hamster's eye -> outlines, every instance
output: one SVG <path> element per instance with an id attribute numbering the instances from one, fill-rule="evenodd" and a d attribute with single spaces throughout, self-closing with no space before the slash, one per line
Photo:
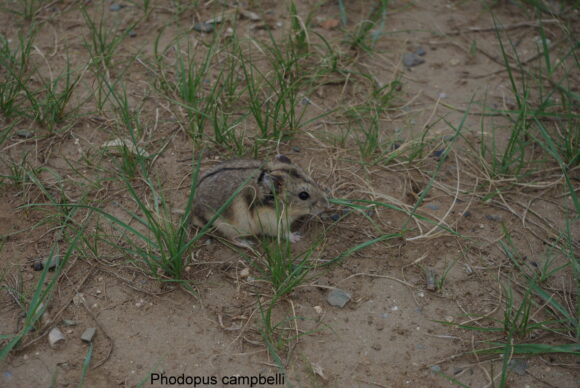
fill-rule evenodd
<path id="1" fill-rule="evenodd" d="M 307 192 L 304 191 L 299 193 L 299 198 L 302 200 L 307 200 L 310 196 L 308 192 Z"/>

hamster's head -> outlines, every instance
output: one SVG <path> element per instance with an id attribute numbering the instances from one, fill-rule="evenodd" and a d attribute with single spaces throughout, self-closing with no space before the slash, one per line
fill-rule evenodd
<path id="1" fill-rule="evenodd" d="M 269 192 L 271 196 L 278 195 L 284 200 L 288 207 L 288 215 L 294 219 L 307 215 L 318 215 L 329 208 L 329 202 L 326 193 L 321 187 L 298 166 L 292 163 L 288 157 L 284 155 L 278 155 L 274 161 L 267 164 L 266 165 L 260 176 L 259 181 Z"/>

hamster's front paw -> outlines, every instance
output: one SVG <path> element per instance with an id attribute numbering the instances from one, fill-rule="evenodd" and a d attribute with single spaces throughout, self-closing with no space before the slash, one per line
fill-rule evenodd
<path id="1" fill-rule="evenodd" d="M 295 243 L 299 241 L 302 237 L 299 233 L 290 233 L 288 237 L 288 239 L 291 243 Z"/>

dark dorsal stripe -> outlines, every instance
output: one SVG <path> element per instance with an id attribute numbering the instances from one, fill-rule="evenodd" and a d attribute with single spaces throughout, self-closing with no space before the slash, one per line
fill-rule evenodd
<path id="1" fill-rule="evenodd" d="M 255 165 L 254 167 L 227 167 L 221 168 L 217 170 L 202 176 L 198 182 L 198 185 L 205 179 L 224 171 L 243 170 L 252 170 L 256 169 Z"/>

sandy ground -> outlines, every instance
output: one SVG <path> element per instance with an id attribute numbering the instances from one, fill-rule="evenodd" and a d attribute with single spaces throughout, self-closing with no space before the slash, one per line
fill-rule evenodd
<path id="1" fill-rule="evenodd" d="M 289 339 L 281 354 L 288 369 L 283 384 L 296 387 L 442 387 L 455 385 L 439 375 L 439 371 L 472 387 L 486 387 L 501 370 L 501 359 L 463 355 L 486 341 L 500 340 L 503 334 L 468 331 L 441 323 L 467 322 L 483 314 L 502 319 L 500 276 L 510 276 L 509 262 L 497 244 L 504 227 L 511 231 L 516 246 L 538 263 L 547 247 L 529 231 L 536 226 L 521 224 L 522 204 L 539 195 L 532 207 L 558 231 L 565 226 L 561 206 L 572 206 L 561 185 L 543 193 L 540 189 L 506 194 L 505 200 L 515 212 L 471 195 L 481 189 L 468 154 L 467 141 L 476 142 L 482 130 L 504 132 L 510 124 L 504 117 L 486 117 L 482 125 L 481 104 L 473 104 L 455 153 L 443 165 L 435 186 L 419 209 L 422 214 L 442 218 L 464 237 L 432 232 L 423 224 L 423 238 L 391 239 L 362 250 L 337 265 L 318 271 L 275 308 L 275 321 L 297 316 L 284 325 Z M 195 248 L 185 277 L 196 287 L 195 295 L 152 279 L 125 258 L 105 249 L 97 261 L 75 254 L 50 301 L 49 312 L 67 339 L 52 349 L 46 337 L 31 333 L 0 366 L 0 387 L 66 386 L 77 386 L 88 347 L 79 337 L 88 326 L 98 328 L 85 387 L 152 386 L 150 375 L 197 377 L 198 386 L 225 386 L 225 379 L 247 376 L 276 376 L 278 370 L 261 339 L 258 301 L 266 301 L 268 289 L 248 262 L 247 256 L 211 240 Z M 498 44 L 494 31 L 470 32 L 470 27 L 486 28 L 494 25 L 487 7 L 479 2 L 392 1 L 384 34 L 370 54 L 361 52 L 353 68 L 364 69 L 383 85 L 399 78 L 403 87 L 396 95 L 396 108 L 380 124 L 387 137 L 406 139 L 426 130 L 434 139 L 454 135 L 448 123 L 458 126 L 471 99 L 498 107 L 512 105 L 509 81 L 500 60 Z M 356 151 L 320 144 L 324 136 L 341 130 L 331 119 L 317 121 L 276 150 L 290 156 L 338 198 L 362 198 L 413 205 L 435 169 L 438 159 L 430 155 L 411 167 L 403 164 L 361 166 Z M 5 144 L 6 154 L 15 159 L 27 152 L 30 167 L 44 167 L 39 176 L 51 190 L 65 177 L 70 199 L 77 199 L 82 192 L 74 183 L 90 185 L 75 178 L 73 160 L 87 176 L 103 177 L 111 162 L 98 152 L 100 144 L 115 137 L 116 130 L 106 117 L 90 114 L 80 117 L 70 129 L 48 136 L 43 129 L 20 124 L 38 133 L 34 139 L 10 138 Z M 29 259 L 46 255 L 57 236 L 46 209 L 18 209 L 22 204 L 46 202 L 42 192 L 30 184 L 22 188 L 0 185 L 0 235 L 4 236 L 0 264 L 5 281 L 19 274 L 27 290 L 32 290 L 40 275 L 29 266 Z M 124 76 L 131 101 L 143 101 L 143 120 L 154 127 L 148 149 L 156 149 L 167 139 L 167 148 L 156 160 L 155 169 L 174 207 L 179 208 L 185 202 L 191 165 L 190 138 L 177 129 L 172 115 L 150 91 L 152 80 L 147 68 L 136 60 L 123 75 L 121 65 L 111 67 L 111 76 Z M 58 1 L 41 13 L 46 20 L 35 41 L 34 62 L 49 61 L 53 72 L 64 63 L 62 52 L 66 50 L 75 65 L 87 60 L 86 28 L 76 2 Z M 167 1 L 135 28 L 136 36 L 122 41 L 117 54 L 119 63 L 137 53 L 145 59 L 152 55 L 157 34 L 166 23 L 161 46 L 180 31 L 187 31 L 192 40 L 208 40 L 212 35 L 191 31 L 192 20 L 204 20 L 218 14 L 219 4 L 194 7 L 175 20 Z M 298 252 L 325 235 L 316 255 L 319 260 L 329 260 L 353 246 L 380 235 L 370 221 L 355 213 L 330 228 L 330 222 L 313 222 L 302 227 L 305 238 L 293 248 Z M 510 370 L 509 387 L 572 387 L 580 385 L 577 360 L 557 356 L 529 358 L 522 374 Z M 311 101 L 304 117 L 311 117 L 352 100 L 368 86 L 354 78 L 347 83 L 323 85 L 307 96 Z M 120 182 L 106 182 L 92 194 L 114 215 L 133 204 Z M 284 6 L 268 1 L 250 2 L 248 9 L 281 23 L 274 31 L 280 35 L 291 23 Z M 21 326 L 21 311 L 7 293 L 2 292 L 0 334 L 13 333 Z M 498 2 L 492 10 L 504 26 L 534 21 L 533 14 L 509 2 Z M 407 221 L 405 214 L 378 207 L 372 217 L 388 233 L 397 233 Z M 512 39 L 521 41 L 519 48 L 523 60 L 532 57 L 537 31 L 528 25 L 508 30 Z M 339 20 L 338 2 L 326 1 L 317 9 L 306 1 L 296 2 L 303 18 L 314 8 L 314 15 Z M 106 2 L 105 15 L 127 25 L 139 10 L 128 1 L 125 8 L 112 12 Z M 348 291 L 353 296 L 343 309 L 328 305 L 327 294 L 333 286 Z M 12 39 L 22 21 L 5 12 L 0 13 L 0 31 Z M 371 1 L 347 5 L 350 27 L 370 11 Z M 314 22 L 311 29 L 337 44 L 345 36 L 341 28 L 327 29 Z M 253 22 L 243 18 L 237 27 L 240 36 L 268 37 L 266 31 L 252 28 Z M 423 63 L 410 69 L 402 65 L 402 55 L 424 49 Z M 425 269 L 447 277 L 441 290 L 429 291 Z M 96 78 L 87 71 L 74 98 L 82 99 Z M 231 156 L 216 148 L 209 151 L 204 167 Z M 92 112 L 94 101 L 81 108 L 81 113 Z M 92 166 L 82 161 L 87 154 L 97 161 Z M 431 143 L 429 153 L 440 149 L 442 143 Z M 75 326 L 66 326 L 62 320 L 75 321 Z M 490 321 L 481 321 L 482 328 L 492 326 Z M 249 277 L 239 275 L 249 267 Z M 563 275 L 554 282 L 570 280 Z"/>

